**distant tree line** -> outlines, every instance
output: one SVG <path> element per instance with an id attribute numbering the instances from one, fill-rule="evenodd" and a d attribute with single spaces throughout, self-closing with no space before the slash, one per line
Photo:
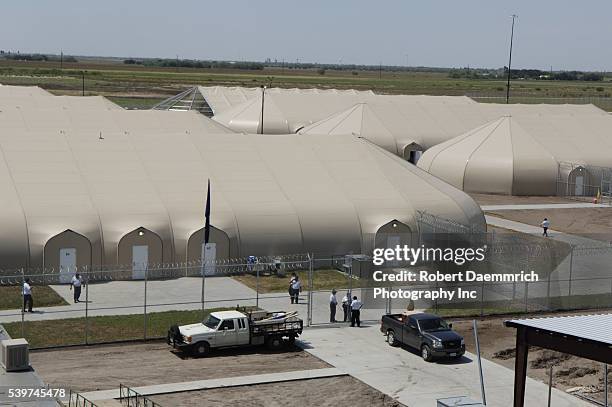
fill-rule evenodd
<path id="1" fill-rule="evenodd" d="M 511 72 L 511 79 L 547 80 L 570 81 L 601 81 L 605 79 L 603 73 L 575 71 L 545 71 L 534 69 L 513 69 Z M 505 67 L 502 69 L 494 70 L 465 68 L 461 69 L 452 69 L 449 73 L 449 77 L 459 79 L 494 79 L 507 78 L 508 69 Z"/>
<path id="2" fill-rule="evenodd" d="M 141 65 L 150 67 L 189 68 L 229 69 L 260 70 L 264 70 L 264 64 L 260 62 L 248 62 L 216 61 L 209 61 L 185 59 L 133 59 L 132 58 L 123 60 L 124 64 L 133 65 Z"/>
<path id="3" fill-rule="evenodd" d="M 63 59 L 64 62 L 71 62 L 75 63 L 79 61 L 73 56 L 64 55 L 63 57 L 55 55 L 35 54 L 8 53 L 1 50 L 0 54 L 3 58 L 11 60 L 24 61 L 46 61 L 59 62 Z"/>
<path id="4" fill-rule="evenodd" d="M 124 60 L 123 63 L 129 65 L 139 65 L 155 67 L 168 67 L 173 68 L 178 67 L 183 68 L 233 69 L 262 70 L 265 68 L 316 70 L 319 74 L 324 75 L 326 70 L 352 71 L 355 75 L 358 71 L 407 72 L 438 72 L 445 73 L 449 72 L 449 68 L 425 67 L 408 67 L 388 65 L 368 65 L 346 64 L 331 64 L 300 62 L 287 62 L 267 59 L 265 62 L 249 61 L 221 61 L 178 59 L 129 58 Z"/>

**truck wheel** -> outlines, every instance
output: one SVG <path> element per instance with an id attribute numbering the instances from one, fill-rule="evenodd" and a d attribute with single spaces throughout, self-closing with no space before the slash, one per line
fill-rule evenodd
<path id="1" fill-rule="evenodd" d="M 277 336 L 273 336 L 269 338 L 268 337 L 267 344 L 268 349 L 273 350 L 277 350 L 281 348 L 283 344 L 283 341 L 281 337 Z"/>
<path id="2" fill-rule="evenodd" d="M 289 348 L 293 348 L 295 345 L 296 338 L 292 336 L 290 336 L 287 340 L 286 342 Z"/>
<path id="3" fill-rule="evenodd" d="M 387 333 L 387 342 L 389 345 L 394 347 L 398 345 L 398 343 L 394 335 L 394 331 L 390 330 Z"/>
<path id="4" fill-rule="evenodd" d="M 197 342 L 193 347 L 193 353 L 198 356 L 207 356 L 210 352 L 210 345 L 206 342 Z"/>
<path id="5" fill-rule="evenodd" d="M 425 345 L 422 346 L 421 351 L 421 355 L 424 360 L 428 362 L 431 362 L 433 359 L 431 350 L 429 346 L 425 344 Z"/>

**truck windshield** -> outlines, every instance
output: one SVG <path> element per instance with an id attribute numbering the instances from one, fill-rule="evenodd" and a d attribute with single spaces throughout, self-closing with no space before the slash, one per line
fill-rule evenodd
<path id="1" fill-rule="evenodd" d="M 448 330 L 450 329 L 448 325 L 444 320 L 440 319 L 422 319 L 418 321 L 421 330 L 425 332 L 430 331 L 437 331 Z"/>
<path id="2" fill-rule="evenodd" d="M 217 318 L 211 315 L 210 315 L 206 321 L 204 323 L 205 326 L 211 329 L 215 329 L 218 325 L 220 321 L 221 320 Z"/>

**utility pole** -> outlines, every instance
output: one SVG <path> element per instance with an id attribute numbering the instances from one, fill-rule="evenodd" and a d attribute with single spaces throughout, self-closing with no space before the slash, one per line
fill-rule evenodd
<path id="1" fill-rule="evenodd" d="M 85 71 L 81 71 L 82 77 L 82 96 L 85 96 Z"/>
<path id="2" fill-rule="evenodd" d="M 379 80 L 382 79 L 382 62 L 380 62 L 379 65 Z"/>
<path id="3" fill-rule="evenodd" d="M 512 23 L 511 36 L 510 47 L 509 58 L 508 71 L 507 86 L 506 101 L 507 105 L 509 102 L 510 91 L 511 69 L 512 53 L 513 41 L 513 37 L 515 18 L 519 17 L 513 13 L 512 18 Z"/>
<path id="4" fill-rule="evenodd" d="M 60 68 L 62 71 L 63 67 L 63 50 L 61 50 L 60 53 Z"/>
<path id="5" fill-rule="evenodd" d="M 264 134 L 264 114 L 265 94 L 265 90 L 266 88 L 263 84 L 261 87 L 262 91 L 262 95 L 261 114 L 261 118 L 260 122 L 261 126 L 261 130 L 260 134 Z"/>

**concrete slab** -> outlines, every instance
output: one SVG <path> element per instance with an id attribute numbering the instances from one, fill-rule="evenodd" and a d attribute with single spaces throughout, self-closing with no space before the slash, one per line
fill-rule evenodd
<path id="1" fill-rule="evenodd" d="M 342 376 L 347 374 L 336 368 L 323 368 L 288 372 L 252 375 L 194 381 L 189 382 L 171 383 L 138 387 L 133 388 L 134 391 L 146 396 L 161 394 L 218 388 L 260 384 L 320 378 Z M 113 390 L 96 391 L 84 393 L 81 395 L 92 401 L 108 399 L 115 399 L 119 398 L 119 389 L 111 389 Z"/>
<path id="2" fill-rule="evenodd" d="M 45 387 L 43 382 L 33 369 L 19 372 L 7 372 L 0 366 L 0 406 L 33 407 L 57 407 L 57 402 L 49 400 L 29 401 L 16 401 L 8 397 L 8 388 L 30 388 Z M 0 340 L 11 339 L 9 335 L 8 335 L 0 324 Z"/>
<path id="3" fill-rule="evenodd" d="M 577 203 L 569 203 L 547 204 L 514 204 L 492 205 L 481 205 L 481 209 L 484 211 L 515 210 L 522 210 L 529 209 L 533 210 L 556 209 L 590 208 L 610 208 L 612 206 L 605 204 L 581 203 L 575 202 Z"/>
<path id="4" fill-rule="evenodd" d="M 391 347 L 387 345 L 377 326 L 359 328 L 344 328 L 310 329 L 304 332 L 301 344 L 306 351 L 399 401 L 409 407 L 432 407 L 438 398 L 466 395 L 476 400 L 480 400 L 480 390 L 477 366 L 474 355 L 468 354 L 459 362 L 426 363 L 420 356 L 405 349 Z M 484 359 L 483 364 L 488 405 L 498 407 L 509 407 L 513 406 L 512 393 L 514 375 L 513 371 Z M 528 378 L 526 402 L 526 406 L 540 406 L 547 397 L 548 387 L 543 383 Z M 591 405 L 570 395 L 554 389 L 552 403 L 555 407 L 586 407 Z"/>

